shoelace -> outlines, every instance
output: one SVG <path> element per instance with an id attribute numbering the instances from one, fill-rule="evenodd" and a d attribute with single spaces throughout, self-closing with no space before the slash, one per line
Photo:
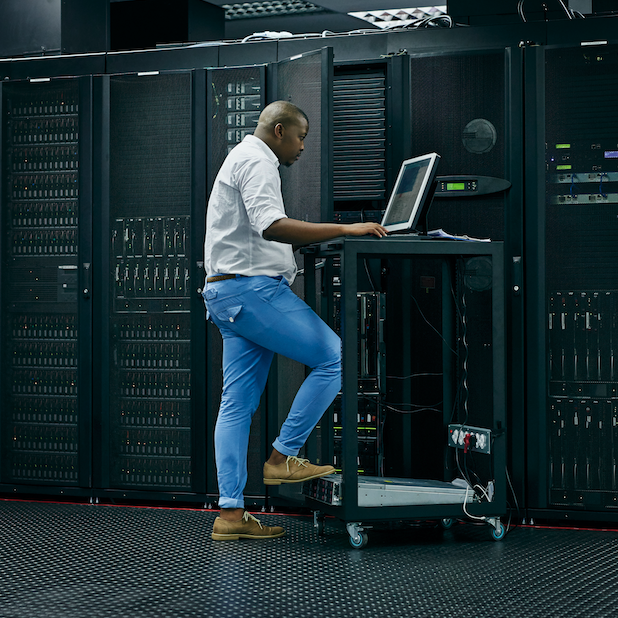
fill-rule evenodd
<path id="1" fill-rule="evenodd" d="M 288 456 L 286 462 L 286 467 L 288 472 L 290 472 L 289 463 L 291 459 L 296 465 L 301 466 L 307 467 L 306 463 L 309 463 L 309 459 L 302 459 L 295 456 Z"/>
<path id="2" fill-rule="evenodd" d="M 250 519 L 254 521 L 259 525 L 260 529 L 264 529 L 260 521 L 255 517 L 248 512 L 246 510 L 243 516 L 243 520 L 246 524 Z"/>

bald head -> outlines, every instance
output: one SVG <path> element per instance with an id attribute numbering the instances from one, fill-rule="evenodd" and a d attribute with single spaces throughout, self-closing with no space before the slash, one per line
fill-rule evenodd
<path id="1" fill-rule="evenodd" d="M 260 115 L 256 132 L 261 131 L 271 132 L 276 125 L 280 123 L 285 127 L 294 124 L 301 124 L 303 119 L 308 125 L 309 121 L 307 115 L 297 106 L 287 101 L 275 101 L 264 108 Z"/>
<path id="2" fill-rule="evenodd" d="M 307 116 L 302 110 L 292 103 L 285 101 L 277 101 L 266 106 L 260 115 L 258 123 L 254 136 L 260 139 L 268 145 L 275 154 L 282 165 L 290 166 L 299 158 L 304 148 L 304 141 L 309 129 L 309 124 Z"/>

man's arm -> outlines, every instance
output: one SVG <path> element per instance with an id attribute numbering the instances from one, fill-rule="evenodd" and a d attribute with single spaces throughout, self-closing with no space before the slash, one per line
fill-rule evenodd
<path id="1" fill-rule="evenodd" d="M 274 222 L 264 231 L 263 236 L 266 240 L 280 242 L 294 245 L 295 247 L 328 240 L 342 236 L 358 236 L 373 235 L 379 237 L 387 236 L 387 231 L 379 224 L 374 222 L 347 224 L 323 223 L 313 223 L 287 218 L 283 218 Z"/>

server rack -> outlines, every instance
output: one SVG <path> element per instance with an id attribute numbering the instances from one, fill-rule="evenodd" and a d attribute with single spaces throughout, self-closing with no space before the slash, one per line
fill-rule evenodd
<path id="1" fill-rule="evenodd" d="M 298 105 L 309 117 L 309 132 L 305 140 L 305 149 L 300 160 L 290 168 L 280 168 L 282 183 L 282 193 L 288 216 L 296 219 L 315 222 L 332 220 L 332 176 L 330 172 L 332 160 L 332 102 L 333 48 L 326 47 L 319 50 L 307 52 L 269 65 L 267 75 L 267 101 L 286 100 Z M 276 436 L 296 394 L 306 375 L 306 367 L 287 358 L 275 357 L 266 391 L 268 449 Z M 269 500 L 273 503 L 292 500 L 297 503 L 303 501 L 299 487 L 268 488 Z M 291 288 L 306 301 L 303 275 L 304 265 L 302 256 L 295 255 L 300 272 Z M 314 460 L 317 455 L 321 435 L 319 431 L 313 434 L 307 442 L 306 455 Z"/>
<path id="2" fill-rule="evenodd" d="M 332 213 L 331 181 L 328 167 L 331 155 L 330 126 L 331 120 L 328 95 L 332 77 L 332 49 L 326 48 L 319 51 L 311 52 L 267 66 L 229 67 L 209 70 L 207 74 L 208 180 L 209 191 L 226 154 L 248 134 L 253 133 L 260 113 L 265 104 L 276 100 L 288 100 L 299 106 L 309 116 L 310 130 L 302 160 L 290 169 L 282 169 L 282 190 L 288 215 L 297 219 L 315 221 L 328 220 L 328 213 Z M 265 396 L 253 419 L 253 429 L 249 447 L 249 476 L 245 493 L 255 504 L 263 504 L 266 497 L 261 475 L 261 468 L 274 437 L 304 376 L 304 368 L 288 359 L 275 358 Z M 222 349 L 221 338 L 215 326 L 208 325 L 208 443 L 212 454 L 213 432 L 221 390 L 220 366 Z M 215 470 L 213 465 L 208 472 L 209 494 L 216 494 Z M 279 491 L 272 490 L 272 501 L 288 500 L 290 496 L 283 497 Z M 301 276 L 293 286 L 296 292 L 304 296 Z"/>
<path id="3" fill-rule="evenodd" d="M 90 433 L 91 417 L 88 399 L 91 381 L 90 346 L 91 247 L 90 243 L 91 189 L 91 130 L 92 78 L 20 80 L 3 84 L 2 91 L 2 246 L 2 279 L 1 326 L 4 345 L 1 362 L 2 400 L 0 429 L 1 479 L 3 485 L 15 492 L 80 494 L 91 485 Z"/>
<path id="4" fill-rule="evenodd" d="M 505 250 L 505 288 L 507 295 L 506 313 L 509 326 L 507 346 L 509 367 L 507 387 L 508 391 L 510 448 L 508 463 L 516 497 L 511 503 L 512 508 L 526 500 L 525 458 L 524 339 L 525 288 L 523 284 L 524 242 L 524 210 L 523 201 L 524 173 L 522 148 L 524 125 L 523 100 L 523 62 L 521 49 L 507 48 L 463 48 L 442 53 L 413 53 L 410 62 L 410 113 L 411 117 L 410 148 L 414 154 L 436 151 L 442 156 L 438 173 L 439 179 L 450 180 L 449 190 L 441 182 L 427 220 L 430 229 L 442 228 L 451 233 L 503 241 Z M 411 283 L 419 307 L 414 302 L 404 310 L 412 314 L 440 312 L 441 300 L 432 282 L 440 282 L 440 271 L 426 263 L 415 265 L 405 276 Z M 466 191 L 467 183 L 482 176 L 491 177 L 507 182 L 507 188 L 483 191 L 479 184 L 474 191 Z M 434 457 L 434 468 L 441 464 Z M 412 374 L 416 371 L 413 358 Z M 434 368 L 440 366 L 437 358 Z"/>
<path id="5" fill-rule="evenodd" d="M 357 352 L 358 402 L 357 419 L 358 445 L 357 474 L 375 476 L 383 473 L 384 447 L 383 431 L 384 421 L 382 398 L 386 373 L 386 357 L 384 345 L 384 326 L 387 318 L 385 293 L 381 292 L 357 292 L 357 329 L 358 335 Z M 341 472 L 344 458 L 343 424 L 344 414 L 342 393 L 339 393 L 333 405 L 332 420 L 332 443 L 325 445 L 325 460 L 332 462 L 337 472 Z M 332 298 L 329 322 L 340 338 L 343 334 L 342 325 L 343 321 L 341 292 L 339 284 L 328 293 Z"/>
<path id="6" fill-rule="evenodd" d="M 207 71 L 205 89 L 206 103 L 207 146 L 208 158 L 207 164 L 208 190 L 209 195 L 216 175 L 228 152 L 246 136 L 254 132 L 260 113 L 266 103 L 266 66 L 247 66 L 211 69 Z M 217 327 L 212 323 L 207 324 L 207 433 L 206 440 L 208 456 L 207 472 L 208 476 L 207 490 L 210 497 L 217 493 L 216 469 L 214 463 L 214 428 L 217 416 L 222 388 L 222 340 Z M 267 458 L 266 413 L 264 400 L 253 417 L 248 456 L 248 478 L 245 492 L 247 501 L 263 505 L 265 497 L 261 471 L 263 463 Z M 200 243 L 200 251 L 204 240 L 203 234 Z"/>
<path id="7" fill-rule="evenodd" d="M 616 520 L 618 501 L 618 479 L 616 471 L 617 382 L 614 361 L 616 333 L 616 247 L 614 239 L 618 199 L 616 194 L 618 126 L 610 103 L 618 85 L 615 79 L 618 45 L 598 43 L 579 47 L 551 47 L 526 50 L 526 72 L 530 79 L 528 86 L 539 94 L 529 99 L 527 114 L 536 125 L 538 137 L 528 142 L 527 156 L 529 177 L 527 203 L 531 252 L 535 257 L 535 267 L 527 271 L 533 293 L 530 299 L 528 345 L 529 362 L 528 479 L 530 489 L 529 510 L 531 517 Z"/>
<path id="8" fill-rule="evenodd" d="M 101 430 L 97 448 L 102 460 L 96 483 L 102 495 L 147 496 L 194 499 L 205 494 L 204 422 L 203 418 L 204 386 L 200 376 L 200 345 L 204 349 L 203 314 L 195 294 L 199 270 L 194 223 L 201 184 L 194 179 L 204 155 L 195 150 L 195 139 L 205 145 L 202 136 L 193 137 L 196 128 L 204 132 L 204 120 L 198 120 L 193 108 L 205 99 L 194 96 L 194 72 L 119 75 L 100 78 L 102 116 L 107 124 L 103 128 L 101 149 L 109 154 L 109 165 L 103 165 L 100 183 L 109 187 L 97 226 L 102 237 L 100 278 L 102 290 L 97 319 L 101 325 L 97 351 L 102 385 L 97 413 Z"/>

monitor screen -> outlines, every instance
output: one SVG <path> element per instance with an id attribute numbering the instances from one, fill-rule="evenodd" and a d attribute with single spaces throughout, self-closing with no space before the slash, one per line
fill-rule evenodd
<path id="1" fill-rule="evenodd" d="M 430 194 L 440 156 L 436 152 L 403 161 L 383 218 L 382 224 L 389 232 L 415 230 L 429 206 L 428 198 Z"/>

